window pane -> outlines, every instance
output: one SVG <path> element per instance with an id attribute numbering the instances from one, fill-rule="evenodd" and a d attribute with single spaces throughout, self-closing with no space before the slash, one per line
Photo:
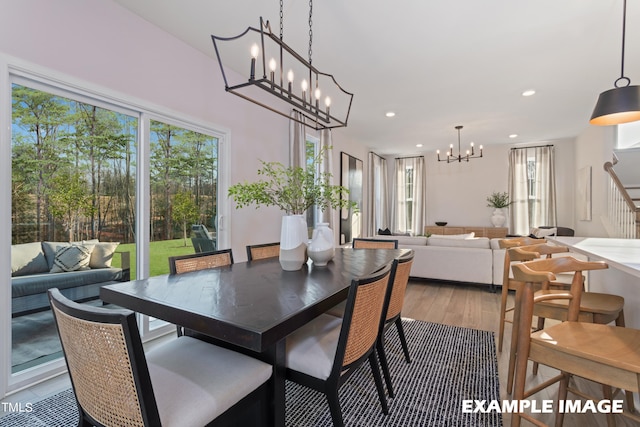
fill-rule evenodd
<path id="1" fill-rule="evenodd" d="M 317 154 L 317 145 L 315 142 L 307 140 L 306 143 L 306 159 L 307 167 L 312 167 L 314 158 Z M 306 211 L 306 216 L 307 226 L 309 234 L 309 238 L 311 238 L 313 230 L 316 224 L 316 206 L 314 205 Z M 319 171 L 316 171 L 316 176 L 318 176 Z"/>
<path id="2" fill-rule="evenodd" d="M 218 138 L 180 127 L 156 121 L 151 121 L 151 152 L 151 210 L 150 276 L 169 273 L 168 257 L 173 256 L 217 249 L 216 220 L 217 216 Z"/>
<path id="3" fill-rule="evenodd" d="M 61 357 L 60 346 L 48 303 L 46 287 L 57 287 L 69 298 L 88 304 L 98 304 L 99 285 L 129 278 L 129 272 L 126 268 L 127 257 L 119 254 L 130 250 L 132 256 L 135 243 L 135 166 L 138 118 L 21 85 L 13 84 L 12 89 L 12 300 L 12 373 Z"/>

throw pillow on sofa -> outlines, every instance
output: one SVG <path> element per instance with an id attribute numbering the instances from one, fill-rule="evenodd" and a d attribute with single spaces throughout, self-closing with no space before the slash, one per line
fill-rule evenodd
<path id="1" fill-rule="evenodd" d="M 11 262 L 12 276 L 18 276 L 42 273 L 47 273 L 50 269 L 48 265 L 40 242 L 28 243 L 11 245 Z"/>
<path id="2" fill-rule="evenodd" d="M 463 234 L 442 235 L 437 234 L 431 235 L 430 238 L 451 239 L 471 239 L 475 238 L 475 233 L 473 232 L 469 232 L 471 233 Z"/>
<path id="3" fill-rule="evenodd" d="M 119 244 L 119 242 L 100 242 L 96 243 L 91 254 L 90 258 L 89 267 L 93 269 L 106 268 L 110 268 L 112 263 L 113 255 L 115 251 Z"/>
<path id="4" fill-rule="evenodd" d="M 52 273 L 69 272 L 73 271 L 88 270 L 90 269 L 89 265 L 91 257 L 91 253 L 94 245 L 68 245 L 59 247 L 56 251 L 53 265 L 50 271 Z"/>
<path id="5" fill-rule="evenodd" d="M 538 228 L 532 228 L 530 231 L 530 237 L 534 237 L 539 239 L 544 238 L 548 236 L 552 236 L 556 234 L 557 232 L 557 228 L 553 227 L 555 228 L 544 229 Z"/>

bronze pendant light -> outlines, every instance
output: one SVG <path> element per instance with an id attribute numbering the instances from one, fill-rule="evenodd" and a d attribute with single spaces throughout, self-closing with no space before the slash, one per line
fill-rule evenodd
<path id="1" fill-rule="evenodd" d="M 624 76 L 625 40 L 626 18 L 626 0 L 624 0 L 623 7 L 622 46 L 621 76 L 614 83 L 615 87 L 600 94 L 592 115 L 590 121 L 591 124 L 605 126 L 626 123 L 640 120 L 640 86 L 632 86 L 629 78 Z"/>

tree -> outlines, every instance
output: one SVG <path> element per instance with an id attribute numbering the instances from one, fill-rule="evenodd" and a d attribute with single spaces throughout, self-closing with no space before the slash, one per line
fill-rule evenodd
<path id="1" fill-rule="evenodd" d="M 192 197 L 191 193 L 184 191 L 180 191 L 175 194 L 173 198 L 173 219 L 177 222 L 181 224 L 183 233 L 184 246 L 187 246 L 187 224 L 197 221 L 199 215 L 199 210 Z"/>
<path id="2" fill-rule="evenodd" d="M 77 230 L 80 221 L 83 217 L 90 216 L 92 211 L 92 197 L 87 190 L 88 186 L 87 182 L 82 179 L 79 173 L 75 172 L 64 171 L 57 174 L 51 181 L 51 189 L 48 195 L 49 209 L 53 216 L 61 221 L 70 241 L 74 241 L 74 230 Z"/>
<path id="3" fill-rule="evenodd" d="M 16 150 L 22 155 L 13 157 L 13 167 L 31 171 L 34 179 L 36 233 L 35 240 L 43 240 L 41 223 L 42 219 L 48 216 L 45 196 L 49 179 L 55 172 L 60 162 L 58 146 L 62 131 L 68 123 L 68 105 L 58 97 L 38 90 L 14 84 L 12 91 L 12 106 L 14 121 L 21 133 L 15 138 L 17 146 L 22 146 L 23 150 Z M 52 226 L 48 229 L 52 233 Z"/>

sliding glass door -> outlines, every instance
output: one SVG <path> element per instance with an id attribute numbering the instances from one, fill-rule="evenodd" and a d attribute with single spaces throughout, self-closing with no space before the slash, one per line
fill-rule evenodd
<path id="1" fill-rule="evenodd" d="M 57 286 L 67 297 L 84 304 L 103 305 L 98 298 L 100 285 L 169 273 L 167 257 L 217 247 L 221 237 L 217 222 L 219 217 L 219 163 L 221 143 L 226 134 L 192 122 L 130 107 L 126 104 L 22 75 L 11 76 L 11 145 L 3 148 L 2 155 L 10 156 L 11 183 L 1 183 L 2 191 L 11 193 L 11 248 L 10 255 L 11 275 L 10 302 L 3 301 L 1 306 L 10 308 L 2 323 L 3 348 L 9 361 L 9 389 L 21 387 L 64 368 L 60 344 L 48 304 L 46 289 Z M 140 315 L 139 326 L 145 339 L 176 329 L 162 322 Z"/>
<path id="2" fill-rule="evenodd" d="M 12 332 L 11 372 L 15 374 L 61 357 L 61 350 L 46 296 L 47 287 L 57 287 L 68 297 L 77 301 L 97 304 L 100 284 L 127 278 L 126 266 L 118 249 L 119 245 L 135 247 L 135 209 L 136 155 L 138 120 L 134 115 L 69 98 L 15 82 L 12 86 L 11 199 Z"/>

